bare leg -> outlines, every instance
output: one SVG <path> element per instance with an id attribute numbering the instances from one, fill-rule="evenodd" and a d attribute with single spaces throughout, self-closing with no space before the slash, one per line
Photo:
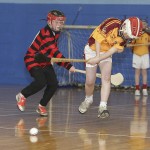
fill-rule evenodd
<path id="1" fill-rule="evenodd" d="M 101 101 L 107 102 L 110 94 L 110 90 L 111 86 L 110 79 L 111 75 L 112 63 L 107 61 L 107 62 L 100 63 L 100 68 L 102 76 L 101 81 L 102 81 L 101 94 Z"/>
<path id="2" fill-rule="evenodd" d="M 143 80 L 142 91 L 144 96 L 147 96 L 148 95 L 147 86 L 147 69 L 142 69 L 142 76 Z"/>
<path id="3" fill-rule="evenodd" d="M 142 72 L 143 84 L 147 84 L 147 69 L 142 69 Z"/>
<path id="4" fill-rule="evenodd" d="M 85 90 L 85 94 L 86 96 L 90 96 L 93 95 L 94 89 L 95 84 L 96 76 L 97 67 L 86 67 L 86 77 Z"/>
<path id="5" fill-rule="evenodd" d="M 135 90 L 136 88 L 135 93 L 136 96 L 140 96 L 140 77 L 141 69 L 139 69 L 135 68 Z"/>
<path id="6" fill-rule="evenodd" d="M 96 74 L 97 66 L 93 67 L 87 67 L 86 70 L 86 76 L 85 91 L 85 97 L 84 101 L 80 104 L 79 108 L 79 112 L 83 114 L 84 113 L 88 110 L 89 106 L 92 104 L 93 100 L 94 84 L 95 86 Z"/>
<path id="7" fill-rule="evenodd" d="M 101 92 L 101 99 L 98 111 L 98 117 L 102 118 L 106 118 L 109 117 L 109 111 L 107 109 L 107 103 L 110 93 L 111 84 L 110 81 L 111 74 L 112 64 L 110 61 L 107 61 L 100 63 L 100 68 L 102 77 L 101 79 L 102 83 Z"/>
<path id="8" fill-rule="evenodd" d="M 140 69 L 135 68 L 135 85 L 139 85 L 140 81 Z"/>

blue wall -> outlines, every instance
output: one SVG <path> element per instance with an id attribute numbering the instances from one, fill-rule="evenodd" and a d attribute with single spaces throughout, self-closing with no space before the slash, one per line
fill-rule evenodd
<path id="1" fill-rule="evenodd" d="M 125 16 L 138 16 L 142 18 L 148 17 L 149 11 L 149 5 L 91 5 L 93 4 L 88 5 L 84 4 L 80 5 L 74 4 L 76 5 L 64 4 L 10 4 L 0 3 L 0 26 L 1 24 L 0 33 L 1 37 L 0 44 L 0 84 L 28 84 L 31 79 L 24 65 L 23 58 L 26 52 L 28 47 L 36 34 L 41 27 L 45 26 L 46 22 L 39 20 L 45 18 L 49 10 L 56 9 L 62 10 L 66 14 L 67 18 L 66 24 L 72 24 L 74 20 L 77 13 L 79 12 L 79 15 L 75 23 L 77 25 L 97 25 L 104 19 L 108 17 L 117 17 L 121 19 Z"/>

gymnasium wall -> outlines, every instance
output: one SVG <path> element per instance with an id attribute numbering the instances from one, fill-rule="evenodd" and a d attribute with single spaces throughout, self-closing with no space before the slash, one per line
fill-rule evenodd
<path id="1" fill-rule="evenodd" d="M 74 22 L 75 25 L 97 25 L 104 19 L 108 17 L 116 17 L 121 19 L 125 17 L 132 16 L 137 16 L 141 18 L 145 18 L 149 17 L 149 9 L 150 5 L 139 4 L 133 5 L 135 4 L 127 4 L 129 5 L 121 4 L 106 4 L 108 5 L 102 4 L 61 4 L 38 4 L 30 3 L 32 4 L 10 3 L 0 3 L 0 33 L 1 37 L 0 44 L 0 84 L 28 84 L 32 80 L 27 71 L 24 64 L 23 59 L 28 47 L 31 43 L 40 28 L 45 26 L 46 22 L 40 19 L 45 19 L 48 12 L 53 9 L 58 9 L 62 11 L 66 14 L 67 18 L 66 24 L 71 24 Z M 129 50 L 125 51 L 125 56 L 131 60 L 132 54 L 128 54 Z M 133 73 L 130 60 L 128 64 L 130 70 L 128 71 Z M 76 18 L 77 13 L 79 13 L 78 17 Z M 124 74 L 127 75 L 129 74 Z M 133 80 L 133 75 L 132 78 Z"/>

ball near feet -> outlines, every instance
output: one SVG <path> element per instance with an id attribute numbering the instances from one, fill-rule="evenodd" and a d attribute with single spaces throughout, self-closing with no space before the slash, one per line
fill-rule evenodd
<path id="1" fill-rule="evenodd" d="M 32 135 L 37 135 L 38 133 L 38 129 L 34 127 L 32 128 L 31 128 L 29 132 L 31 136 Z"/>

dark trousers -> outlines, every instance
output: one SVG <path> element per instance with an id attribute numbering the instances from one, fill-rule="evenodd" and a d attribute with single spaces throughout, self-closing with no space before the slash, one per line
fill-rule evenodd
<path id="1" fill-rule="evenodd" d="M 34 79 L 35 80 L 21 91 L 21 92 L 26 98 L 36 93 L 42 89 L 46 86 L 43 97 L 42 98 L 40 101 L 40 103 L 42 106 L 46 106 L 47 104 L 50 100 L 54 94 L 57 89 L 58 85 L 58 83 L 56 75 L 52 66 L 47 66 L 43 68 L 39 67 L 35 67 L 31 69 L 30 73 L 31 75 Z"/>

